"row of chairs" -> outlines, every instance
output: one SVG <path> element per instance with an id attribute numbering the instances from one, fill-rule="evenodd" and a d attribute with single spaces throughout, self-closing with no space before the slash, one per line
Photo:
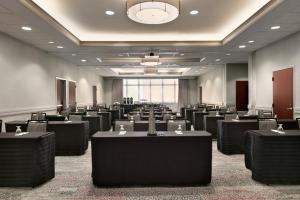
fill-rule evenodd
<path id="1" fill-rule="evenodd" d="M 130 120 L 138 121 L 141 121 L 141 115 L 140 113 L 136 113 L 132 115 L 129 115 L 128 118 Z M 166 121 L 170 119 L 176 119 L 176 115 L 174 115 L 167 113 L 169 114 L 163 114 L 163 121 Z"/>
<path id="2" fill-rule="evenodd" d="M 167 130 L 169 131 L 173 131 L 177 130 L 179 126 L 181 127 L 182 131 L 186 131 L 186 121 L 184 120 L 168 120 L 167 123 Z M 116 131 L 120 131 L 120 130 L 121 124 L 125 130 L 128 131 L 134 131 L 134 121 L 116 121 L 115 124 L 115 129 Z"/>
<path id="3" fill-rule="evenodd" d="M 279 123 L 278 122 L 276 118 L 258 118 L 259 128 L 259 130 L 266 130 L 277 129 Z M 298 128 L 300 129 L 300 118 L 295 119 L 297 120 L 298 124 Z"/>

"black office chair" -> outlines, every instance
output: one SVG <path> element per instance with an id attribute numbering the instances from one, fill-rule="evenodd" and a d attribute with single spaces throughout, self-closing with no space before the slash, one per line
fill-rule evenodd
<path id="1" fill-rule="evenodd" d="M 123 126 L 124 130 L 132 132 L 133 130 L 134 132 L 134 122 L 130 121 L 124 121 L 126 120 L 120 121 L 122 120 L 119 120 L 115 121 L 115 131 L 120 131 L 121 125 Z"/>
<path id="2" fill-rule="evenodd" d="M 296 118 L 296 119 L 298 123 L 298 129 L 300 129 L 300 118 Z"/>
<path id="3" fill-rule="evenodd" d="M 48 121 L 42 121 L 28 120 L 27 128 L 27 132 L 47 132 L 47 127 Z"/>
<path id="4" fill-rule="evenodd" d="M 225 120 L 232 120 L 237 118 L 238 114 L 234 113 L 235 114 L 225 114 L 224 117 Z"/>
<path id="5" fill-rule="evenodd" d="M 31 113 L 31 120 L 36 121 L 45 121 L 46 119 L 46 113 L 40 113 L 36 112 L 38 113 Z"/>
<path id="6" fill-rule="evenodd" d="M 174 131 L 178 129 L 179 125 L 181 125 L 182 131 L 186 131 L 186 120 L 167 120 L 167 130 L 170 131 Z"/>
<path id="7" fill-rule="evenodd" d="M 69 121 L 82 121 L 83 116 L 81 115 L 69 115 Z"/>
<path id="8" fill-rule="evenodd" d="M 0 134 L 2 131 L 2 120 L 0 118 Z"/>
<path id="9" fill-rule="evenodd" d="M 258 120 L 259 130 L 266 130 L 277 129 L 277 119 L 275 118 L 259 118 Z"/>

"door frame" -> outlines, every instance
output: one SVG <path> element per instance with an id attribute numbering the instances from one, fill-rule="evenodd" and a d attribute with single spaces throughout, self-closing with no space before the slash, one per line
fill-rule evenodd
<path id="1" fill-rule="evenodd" d="M 75 83 L 75 106 L 77 106 L 77 81 L 71 80 L 66 81 L 68 82 L 67 88 L 68 90 L 67 95 L 68 101 L 67 105 L 68 103 L 68 108 L 69 106 L 69 102 L 70 104 L 69 99 L 69 92 L 70 94 L 69 87 L 69 82 L 71 82 Z"/>
<path id="2" fill-rule="evenodd" d="M 55 104 L 56 108 L 58 107 L 57 102 L 57 82 L 58 80 L 63 81 L 65 82 L 64 87 L 64 92 L 65 94 L 63 98 L 64 98 L 65 105 L 62 105 L 63 109 L 64 108 L 68 107 L 68 89 L 67 91 L 68 85 L 68 80 L 64 78 L 56 77 L 55 78 Z"/>

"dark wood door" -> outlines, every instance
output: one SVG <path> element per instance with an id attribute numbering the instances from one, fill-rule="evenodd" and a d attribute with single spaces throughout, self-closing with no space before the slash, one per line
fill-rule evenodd
<path id="1" fill-rule="evenodd" d="M 273 110 L 274 114 L 276 114 L 279 119 L 293 119 L 293 68 L 287 68 L 287 69 L 276 71 L 273 72 Z"/>
<path id="2" fill-rule="evenodd" d="M 93 106 L 96 106 L 97 104 L 97 86 L 93 86 Z"/>
<path id="3" fill-rule="evenodd" d="M 248 100 L 249 102 L 248 93 L 248 81 L 236 81 L 236 107 L 237 111 L 247 111 L 248 109 Z"/>
<path id="4" fill-rule="evenodd" d="M 69 82 L 69 106 L 72 110 L 73 107 L 73 109 L 76 108 L 76 82 L 70 81 Z"/>
<path id="5" fill-rule="evenodd" d="M 202 87 L 200 85 L 199 90 L 199 103 L 202 104 L 203 103 L 202 100 L 203 102 L 202 97 Z"/>

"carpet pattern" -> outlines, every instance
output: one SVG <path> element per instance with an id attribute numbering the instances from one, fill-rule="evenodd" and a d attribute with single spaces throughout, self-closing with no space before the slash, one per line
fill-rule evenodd
<path id="1" fill-rule="evenodd" d="M 54 179 L 36 188 L 0 188 L 0 199 L 3 200 L 93 200 L 97 199 L 102 200 L 236 200 L 300 200 L 300 186 L 270 186 L 261 184 L 252 180 L 250 171 L 245 168 L 243 155 L 238 155 L 226 156 L 217 151 L 215 140 L 213 143 L 213 168 L 212 181 L 210 185 L 203 187 L 152 187 L 130 188 L 97 188 L 92 184 L 91 171 L 91 146 L 83 156 L 60 157 L 56 157 L 56 174 Z"/>

